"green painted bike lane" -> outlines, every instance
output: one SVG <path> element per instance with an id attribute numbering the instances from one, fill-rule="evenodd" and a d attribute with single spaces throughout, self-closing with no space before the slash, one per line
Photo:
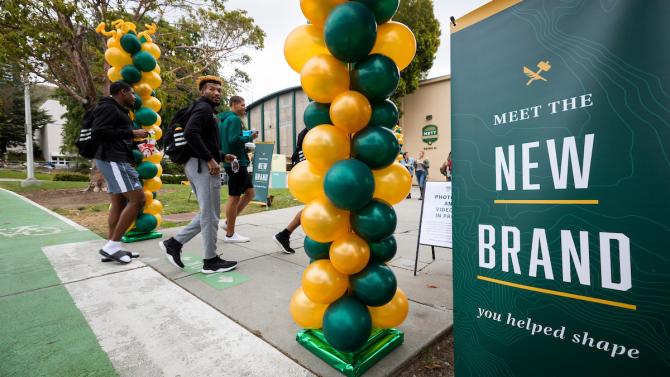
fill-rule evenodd
<path id="1" fill-rule="evenodd" d="M 101 348 L 87 322 L 62 284 L 41 248 L 47 246 L 100 239 L 96 234 L 60 216 L 50 212 L 11 192 L 0 189 L 0 356 L 0 376 L 113 376 L 117 375 L 107 355 Z"/>

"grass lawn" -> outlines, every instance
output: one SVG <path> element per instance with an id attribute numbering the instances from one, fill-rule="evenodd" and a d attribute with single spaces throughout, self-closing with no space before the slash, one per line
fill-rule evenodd
<path id="1" fill-rule="evenodd" d="M 27 176 L 27 172 L 22 170 L 18 170 L 0 169 L 0 178 L 21 179 L 25 179 Z M 54 174 L 49 174 L 37 172 L 35 174 L 35 178 L 39 180 L 49 180 L 49 181 L 53 180 Z"/>

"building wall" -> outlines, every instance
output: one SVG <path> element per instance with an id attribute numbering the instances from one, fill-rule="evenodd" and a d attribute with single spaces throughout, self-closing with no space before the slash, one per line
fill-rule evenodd
<path id="1" fill-rule="evenodd" d="M 38 137 L 40 146 L 43 152 L 43 157 L 46 161 L 50 161 L 53 156 L 61 156 L 60 150 L 63 144 L 63 138 L 62 134 L 64 122 L 63 116 L 67 109 L 57 101 L 52 99 L 45 101 L 41 108 L 45 110 L 51 117 L 53 120 L 40 130 Z"/>

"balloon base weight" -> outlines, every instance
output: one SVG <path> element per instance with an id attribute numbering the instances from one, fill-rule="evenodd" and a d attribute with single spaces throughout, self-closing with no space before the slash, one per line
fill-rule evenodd
<path id="1" fill-rule="evenodd" d="M 296 335 L 296 340 L 304 347 L 334 368 L 349 377 L 357 377 L 362 375 L 375 364 L 381 360 L 393 350 L 404 342 L 404 333 L 396 329 L 374 329 L 368 341 L 357 351 L 352 353 L 340 352 L 336 350 L 328 344 L 322 331 L 320 330 L 302 330 Z"/>
<path id="2" fill-rule="evenodd" d="M 162 234 L 156 231 L 152 231 L 147 233 L 141 233 L 132 231 L 127 233 L 122 237 L 121 241 L 124 243 L 131 243 L 148 240 L 152 239 L 161 238 Z"/>

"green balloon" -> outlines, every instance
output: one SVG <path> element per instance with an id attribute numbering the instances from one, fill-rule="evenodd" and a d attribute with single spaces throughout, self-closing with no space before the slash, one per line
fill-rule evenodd
<path id="1" fill-rule="evenodd" d="M 142 106 L 142 102 L 141 98 L 138 94 L 134 93 L 135 103 L 134 101 L 133 109 L 135 110 L 139 110 Z"/>
<path id="2" fill-rule="evenodd" d="M 153 199 L 156 199 L 157 195 L 156 191 L 155 193 L 154 191 L 152 194 Z"/>
<path id="3" fill-rule="evenodd" d="M 375 43 L 377 35 L 377 24 L 373 13 L 365 6 L 356 2 L 347 2 L 336 7 L 329 15 L 324 26 L 325 43 L 330 53 L 338 59 L 344 62 L 351 63 L 356 62 L 366 57 L 372 49 Z"/>
<path id="4" fill-rule="evenodd" d="M 383 263 L 371 262 L 364 270 L 350 277 L 350 284 L 354 297 L 364 304 L 368 306 L 376 307 L 384 305 L 391 301 L 397 290 L 397 282 L 393 271 Z"/>
<path id="5" fill-rule="evenodd" d="M 372 105 L 372 114 L 371 119 L 368 125 L 373 126 L 379 126 L 388 128 L 392 129 L 398 124 L 399 118 L 399 112 L 397 106 L 391 101 L 387 99 L 381 102 Z"/>
<path id="6" fill-rule="evenodd" d="M 395 63 L 389 58 L 380 54 L 372 54 L 365 59 L 355 64 L 354 69 L 351 73 L 351 83 L 352 89 L 360 92 L 366 96 L 372 103 L 382 101 L 392 95 L 395 91 L 399 83 L 400 73 Z"/>
<path id="7" fill-rule="evenodd" d="M 390 236 L 379 241 L 370 243 L 369 246 L 370 248 L 371 258 L 379 262 L 387 262 L 391 260 L 395 256 L 397 249 L 397 244 L 396 240 L 394 236 Z"/>
<path id="8" fill-rule="evenodd" d="M 341 352 L 354 352 L 360 349 L 368 340 L 371 334 L 372 328 L 372 322 L 370 313 L 366 306 L 352 297 L 348 296 L 344 296 L 330 305 L 325 312 L 323 320 L 323 332 L 326 339 L 332 347 Z"/>
<path id="9" fill-rule="evenodd" d="M 351 214 L 351 224 L 356 233 L 369 242 L 375 242 L 380 241 L 388 237 L 392 236 L 397 224 L 397 216 L 392 206 L 382 201 L 376 200 L 372 200 L 364 207 L 358 211 Z"/>
<path id="10" fill-rule="evenodd" d="M 129 84 L 134 84 L 140 81 L 141 79 L 141 74 L 139 70 L 134 65 L 130 64 L 125 66 L 121 69 L 121 76 L 123 77 L 123 81 L 124 81 Z"/>
<path id="11" fill-rule="evenodd" d="M 140 129 L 141 127 L 141 126 L 137 124 L 137 123 L 133 121 L 133 129 Z"/>
<path id="12" fill-rule="evenodd" d="M 158 172 L 158 168 L 157 168 L 156 164 L 155 164 L 148 161 L 146 162 L 141 162 L 141 163 L 137 165 L 136 170 L 139 175 L 140 179 L 150 179 L 156 176 Z"/>
<path id="13" fill-rule="evenodd" d="M 132 33 L 126 33 L 121 39 L 120 43 L 125 51 L 132 55 L 140 51 L 141 49 L 141 43 L 137 36 Z"/>
<path id="14" fill-rule="evenodd" d="M 143 36 L 139 39 L 142 44 L 146 42 L 147 42 L 147 40 L 145 36 Z"/>
<path id="15" fill-rule="evenodd" d="M 138 150 L 134 149 L 133 151 L 132 149 L 133 158 L 135 162 L 136 165 L 139 165 L 142 161 L 144 157 L 142 153 Z"/>
<path id="16" fill-rule="evenodd" d="M 157 227 L 157 221 L 156 217 L 150 214 L 141 214 L 136 218 L 135 223 L 135 227 L 134 229 L 138 232 L 142 233 L 146 233 L 150 232 Z"/>
<path id="17" fill-rule="evenodd" d="M 323 243 L 317 242 L 308 237 L 305 237 L 304 242 L 304 248 L 306 253 L 312 261 L 322 259 L 329 259 L 329 253 L 330 247 L 332 243 Z"/>
<path id="18" fill-rule="evenodd" d="M 352 143 L 352 156 L 357 159 L 364 162 L 372 169 L 380 169 L 388 166 L 394 162 L 399 154 L 400 148 L 397 138 L 389 128 L 369 126 L 363 130 L 356 134 Z"/>
<path id="19" fill-rule="evenodd" d="M 303 119 L 305 124 L 308 129 L 324 124 L 332 124 L 329 113 L 330 104 L 324 104 L 315 102 L 311 102 L 306 108 L 304 112 Z"/>
<path id="20" fill-rule="evenodd" d="M 138 69 L 144 72 L 150 72 L 155 68 L 157 63 L 155 58 L 147 51 L 141 51 L 132 56 L 133 63 Z"/>
<path id="21" fill-rule="evenodd" d="M 158 117 L 156 113 L 152 110 L 146 107 L 144 107 L 139 110 L 135 112 L 135 122 L 142 126 L 148 126 L 153 125 L 157 121 Z"/>
<path id="22" fill-rule="evenodd" d="M 324 179 L 324 191 L 329 200 L 337 207 L 341 209 L 352 211 L 358 210 L 364 206 L 372 199 L 375 187 L 374 182 L 374 177 L 370 169 L 363 162 L 352 159 L 340 161 L 334 164 L 328 171 Z"/>
<path id="23" fill-rule="evenodd" d="M 399 0 L 354 0 L 365 5 L 372 11 L 375 16 L 377 23 L 380 24 L 384 23 L 390 20 L 395 14 L 399 7 Z"/>

